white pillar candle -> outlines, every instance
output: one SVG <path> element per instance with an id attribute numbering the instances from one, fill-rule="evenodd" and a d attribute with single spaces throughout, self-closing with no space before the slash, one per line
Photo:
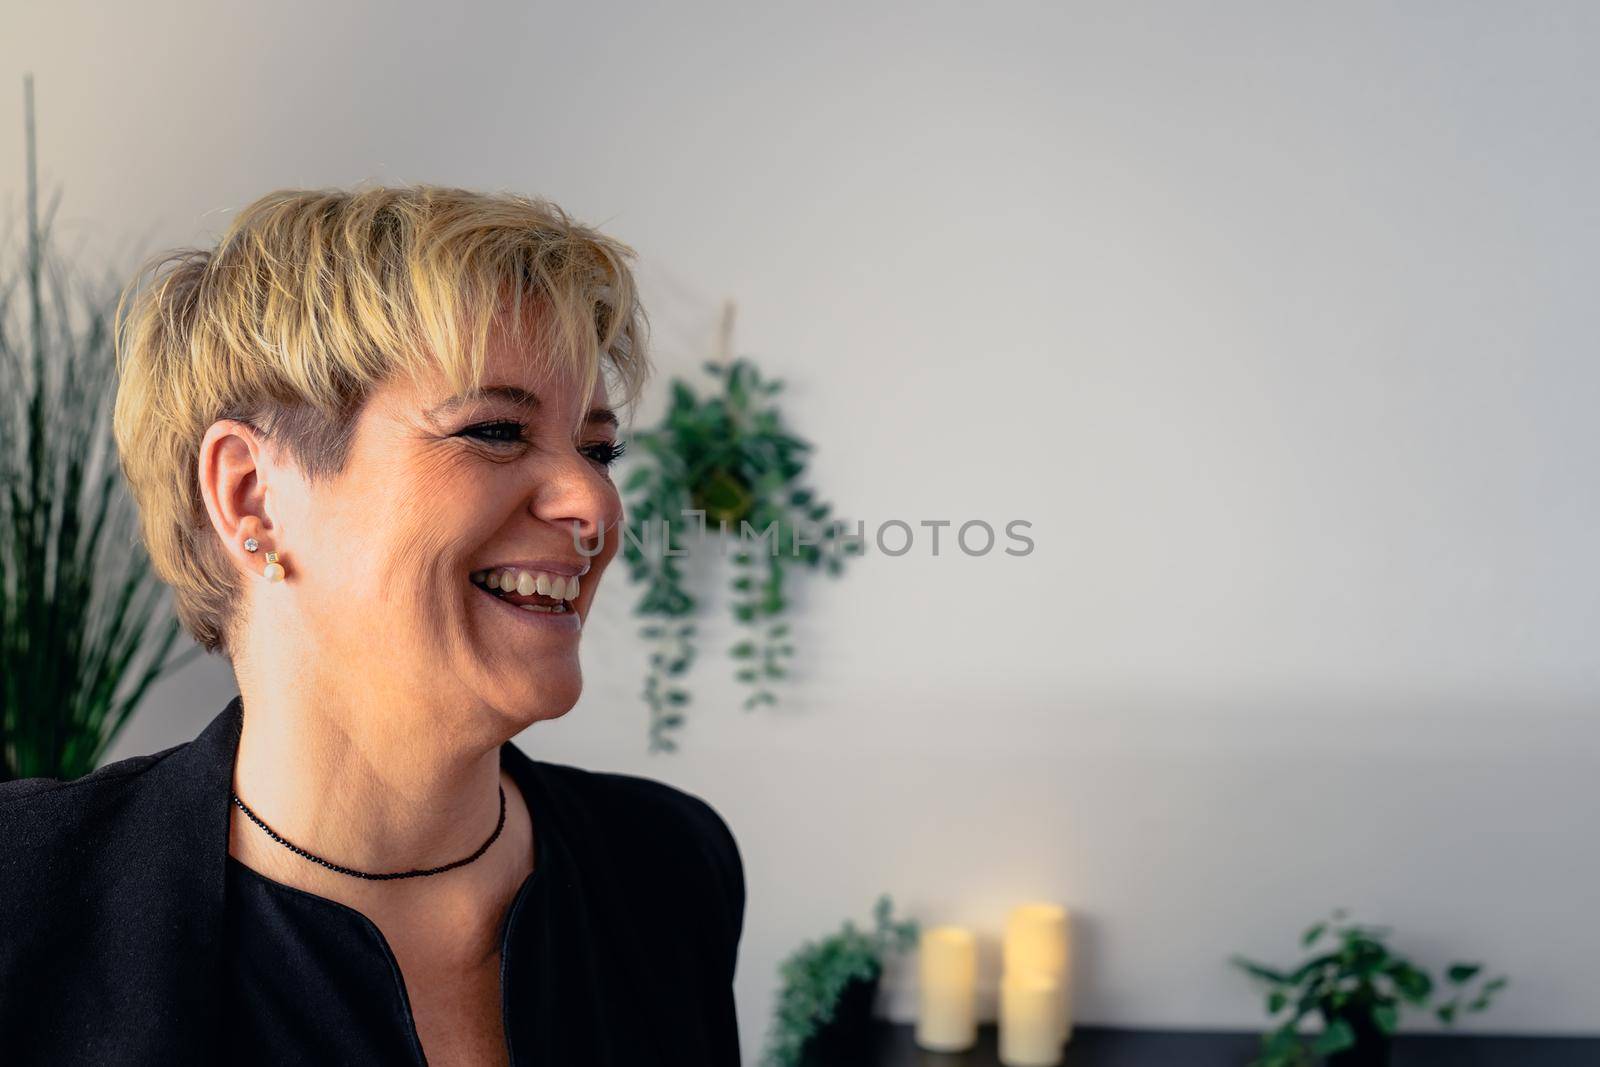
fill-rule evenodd
<path id="1" fill-rule="evenodd" d="M 974 1046 L 976 1039 L 976 938 L 972 931 L 951 925 L 924 929 L 919 940 L 919 1009 L 916 1030 L 916 1044 L 925 1050 L 952 1052 L 964 1051 Z"/>
<path id="2" fill-rule="evenodd" d="M 1041 972 L 1056 978 L 1061 1001 L 1059 1013 L 1060 1039 L 1063 1043 L 1070 1039 L 1072 1023 L 1070 979 L 1070 924 L 1068 911 L 1062 905 L 1041 902 L 1019 905 L 1009 915 L 1004 938 L 1003 969 L 1005 973 Z"/>
<path id="3" fill-rule="evenodd" d="M 1061 1033 L 1061 983 L 1056 975 L 1035 971 L 1009 971 L 1002 979 L 999 1032 L 999 1060 L 1006 1067 L 1054 1067 L 1063 1061 Z"/>

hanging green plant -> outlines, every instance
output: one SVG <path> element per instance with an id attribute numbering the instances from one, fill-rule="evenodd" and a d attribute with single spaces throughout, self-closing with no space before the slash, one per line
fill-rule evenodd
<path id="1" fill-rule="evenodd" d="M 736 663 L 735 678 L 747 691 L 745 710 L 777 702 L 771 685 L 786 676 L 785 662 L 794 654 L 788 623 L 780 621 L 786 609 L 785 582 L 795 568 L 841 573 L 845 555 L 860 555 L 861 545 L 830 520 L 831 508 L 800 484 L 811 445 L 787 431 L 772 398 L 783 386 L 779 380 L 764 380 L 749 359 L 704 364 L 721 391 L 702 398 L 683 380 L 672 381 L 670 406 L 657 427 L 632 434 L 630 453 L 641 458 L 623 485 L 629 510 L 623 548 L 633 579 L 644 587 L 634 613 L 649 620 L 640 632 L 652 645 L 643 695 L 651 713 L 651 751 L 671 751 L 690 695 L 682 679 L 696 658 L 695 597 L 687 588 L 681 561 L 691 545 L 722 537 L 731 544 L 733 615 L 744 634 L 729 650 Z"/>

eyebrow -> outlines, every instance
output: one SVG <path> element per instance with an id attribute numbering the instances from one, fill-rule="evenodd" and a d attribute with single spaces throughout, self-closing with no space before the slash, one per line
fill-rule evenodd
<path id="1" fill-rule="evenodd" d="M 427 414 L 432 418 L 445 414 L 473 401 L 489 398 L 503 399 L 515 404 L 532 409 L 537 409 L 541 402 L 535 394 L 519 387 L 510 385 L 496 385 L 454 396 L 429 409 Z"/>
<path id="2" fill-rule="evenodd" d="M 514 385 L 494 385 L 464 394 L 453 396 L 430 409 L 427 414 L 433 420 L 470 402 L 481 399 L 501 399 L 532 410 L 537 410 L 541 405 L 540 399 L 530 391 Z M 613 409 L 602 407 L 589 409 L 586 418 L 586 424 L 603 424 L 616 428 L 620 426 L 619 418 Z"/>

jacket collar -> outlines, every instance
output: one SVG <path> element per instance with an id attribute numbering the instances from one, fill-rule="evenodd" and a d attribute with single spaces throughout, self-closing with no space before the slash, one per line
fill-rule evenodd
<path id="1" fill-rule="evenodd" d="M 208 891 L 214 889 L 219 907 L 225 878 L 231 820 L 231 800 L 233 776 L 242 727 L 242 698 L 236 695 L 196 738 L 173 753 L 167 762 L 176 773 L 176 792 L 170 797 L 183 819 L 176 820 L 188 834 L 194 873 L 206 881 Z"/>
<path id="2" fill-rule="evenodd" d="M 142 791 L 134 810 L 128 812 L 140 840 L 149 842 L 142 874 L 151 891 L 144 899 L 149 908 L 143 918 L 155 957 L 171 967 L 171 1003 L 147 1005 L 155 1014 L 180 1016 L 184 1022 L 163 1030 L 172 1052 L 181 1059 L 192 1054 L 196 1062 L 208 1056 L 219 1038 L 223 958 L 224 906 L 233 772 L 242 724 L 242 699 L 236 695 L 198 736 L 156 760 L 143 776 L 155 789 Z M 142 994 L 153 1000 L 162 995 L 154 988 Z"/>

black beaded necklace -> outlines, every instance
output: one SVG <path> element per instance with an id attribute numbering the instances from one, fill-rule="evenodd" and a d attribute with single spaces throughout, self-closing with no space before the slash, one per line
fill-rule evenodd
<path id="1" fill-rule="evenodd" d="M 233 802 L 249 819 L 273 840 L 298 855 L 336 873 L 369 880 L 391 880 L 436 875 L 469 864 L 482 856 L 495 841 L 503 830 L 506 816 L 506 799 L 502 785 L 499 790 L 499 818 L 496 828 L 487 840 L 472 854 L 464 858 L 438 867 L 387 873 L 369 873 L 341 866 L 315 855 L 280 836 L 262 820 L 235 794 L 230 794 Z"/>

